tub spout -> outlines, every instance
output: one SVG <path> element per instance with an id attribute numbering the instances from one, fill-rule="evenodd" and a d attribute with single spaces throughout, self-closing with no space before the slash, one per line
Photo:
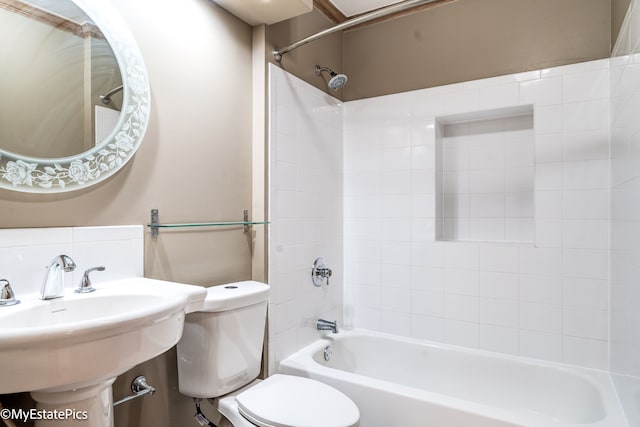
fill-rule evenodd
<path id="1" fill-rule="evenodd" d="M 323 330 L 329 330 L 333 332 L 334 333 L 338 333 L 337 321 L 333 321 L 333 322 L 323 319 L 318 319 L 316 325 L 318 330 L 322 331 Z"/>

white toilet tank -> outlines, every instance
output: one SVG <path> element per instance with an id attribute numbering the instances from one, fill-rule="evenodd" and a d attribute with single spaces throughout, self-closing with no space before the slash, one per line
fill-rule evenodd
<path id="1" fill-rule="evenodd" d="M 238 389 L 255 379 L 260 372 L 268 299 L 269 285 L 253 281 L 245 281 L 211 287 L 207 289 L 207 296 L 201 310 L 186 316 L 182 337 L 177 346 L 179 389 L 182 394 L 192 397 L 203 398 L 217 397 Z"/>

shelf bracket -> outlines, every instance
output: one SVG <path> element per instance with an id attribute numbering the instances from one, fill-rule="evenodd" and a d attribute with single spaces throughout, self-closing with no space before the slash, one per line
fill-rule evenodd
<path id="1" fill-rule="evenodd" d="M 151 222 L 149 226 L 150 226 L 151 230 L 151 237 L 153 238 L 157 238 L 159 233 L 159 227 L 158 229 L 159 219 L 159 214 L 158 209 L 152 209 L 151 212 Z"/>

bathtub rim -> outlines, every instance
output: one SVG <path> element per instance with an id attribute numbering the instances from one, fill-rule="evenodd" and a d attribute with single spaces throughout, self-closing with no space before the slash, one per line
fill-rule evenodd
<path id="1" fill-rule="evenodd" d="M 588 424 L 577 424 L 557 423 L 547 416 L 549 426 L 576 426 L 609 427 L 613 425 L 624 427 L 629 426 L 609 371 L 600 369 L 579 366 L 560 362 L 550 361 L 439 342 L 410 337 L 401 336 L 370 330 L 355 328 L 356 329 L 342 330 L 337 334 L 329 333 L 319 333 L 319 339 L 280 361 L 279 372 L 297 375 L 311 371 L 310 367 L 315 367 L 314 373 L 325 375 L 335 381 L 361 384 L 364 377 L 368 386 L 384 392 L 388 391 L 389 385 L 393 385 L 394 392 L 402 396 L 411 398 L 422 397 L 433 403 L 452 409 L 474 414 L 499 421 L 526 425 L 531 422 L 526 413 L 520 413 L 477 402 L 420 389 L 322 365 L 314 360 L 314 355 L 336 341 L 349 336 L 374 337 L 435 348 L 494 359 L 562 371 L 564 373 L 576 376 L 592 385 L 599 391 L 605 413 L 603 418 Z"/>

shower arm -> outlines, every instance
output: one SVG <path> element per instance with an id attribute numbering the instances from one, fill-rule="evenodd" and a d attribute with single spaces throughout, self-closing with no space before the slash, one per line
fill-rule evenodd
<path id="1" fill-rule="evenodd" d="M 399 12 L 416 7 L 436 2 L 440 2 L 443 0 L 406 0 L 399 3 L 390 5 L 345 21 L 341 23 L 304 38 L 284 48 L 274 48 L 272 52 L 274 57 L 275 61 L 280 62 L 283 55 L 299 47 L 323 37 L 339 31 L 345 30 L 354 26 L 364 23 Z"/>

